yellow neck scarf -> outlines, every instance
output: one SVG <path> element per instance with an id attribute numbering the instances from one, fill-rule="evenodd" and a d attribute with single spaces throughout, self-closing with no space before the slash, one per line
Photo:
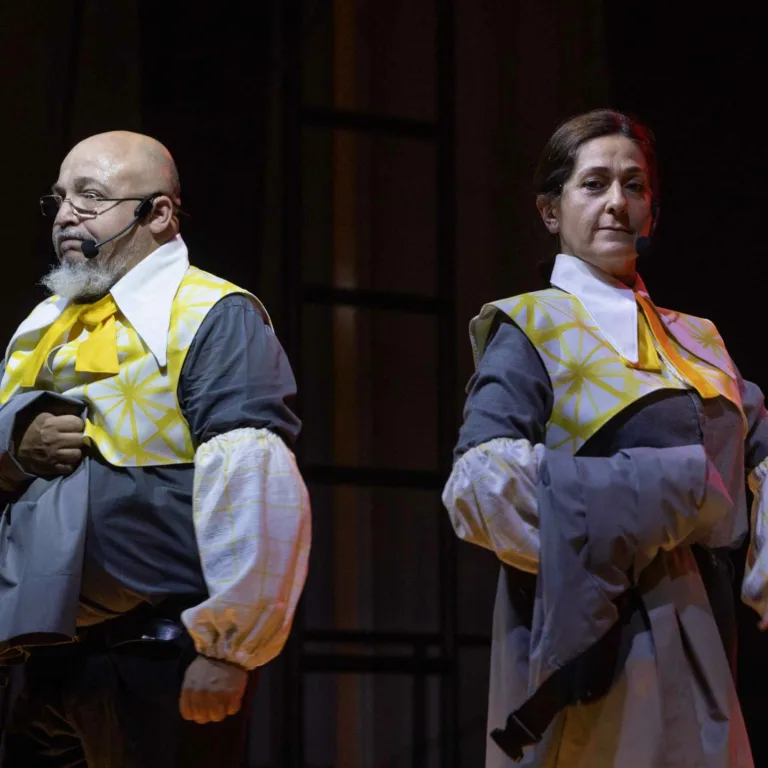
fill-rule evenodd
<path id="1" fill-rule="evenodd" d="M 645 370 L 661 371 L 661 365 L 653 343 L 653 338 L 669 360 L 681 375 L 699 394 L 704 399 L 710 399 L 720 396 L 718 390 L 712 385 L 697 371 L 695 367 L 682 356 L 670 338 L 653 305 L 646 297 L 635 291 L 635 297 L 638 304 L 638 324 L 639 362 L 635 367 Z"/>
<path id="2" fill-rule="evenodd" d="M 106 296 L 91 305 L 69 304 L 48 329 L 34 350 L 11 375 L 11 384 L 19 383 L 23 387 L 33 387 L 40 371 L 52 350 L 58 345 L 75 336 L 72 332 L 78 325 L 85 328 L 89 333 L 88 338 L 81 342 L 77 350 L 75 367 L 78 372 L 87 372 L 109 374 L 117 374 L 119 370 L 115 320 L 114 316 L 119 310 L 111 295 Z"/>

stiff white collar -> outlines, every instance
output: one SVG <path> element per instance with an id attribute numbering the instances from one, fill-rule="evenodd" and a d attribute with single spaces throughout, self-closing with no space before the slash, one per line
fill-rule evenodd
<path id="1" fill-rule="evenodd" d="M 163 367 L 167 364 L 167 351 L 172 305 L 180 284 L 189 267 L 187 247 L 179 234 L 173 239 L 150 254 L 134 267 L 113 286 L 110 292 L 121 312 L 156 358 L 158 366 Z"/>
<path id="2" fill-rule="evenodd" d="M 638 338 L 637 301 L 631 288 L 590 264 L 574 256 L 562 254 L 557 255 L 551 279 L 553 285 L 575 296 L 583 305 L 605 338 L 620 355 L 632 363 L 638 363 Z M 647 291 L 641 277 L 638 274 L 633 290 L 648 296 Z"/>

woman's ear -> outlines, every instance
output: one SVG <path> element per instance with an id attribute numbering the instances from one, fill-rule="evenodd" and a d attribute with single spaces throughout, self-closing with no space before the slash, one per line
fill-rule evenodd
<path id="1" fill-rule="evenodd" d="M 547 195 L 538 195 L 536 199 L 536 205 L 544 223 L 550 233 L 555 234 L 559 233 L 559 213 L 557 204 L 558 200 Z"/>

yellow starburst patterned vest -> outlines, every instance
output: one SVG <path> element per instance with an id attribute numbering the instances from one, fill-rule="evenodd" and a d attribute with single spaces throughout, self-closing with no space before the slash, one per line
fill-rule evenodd
<path id="1" fill-rule="evenodd" d="M 136 331 L 120 312 L 116 318 L 119 371 L 115 376 L 76 372 L 75 365 L 78 346 L 89 336 L 87 330 L 53 350 L 38 376 L 33 389 L 51 391 L 81 399 L 87 406 L 86 435 L 108 462 L 117 466 L 145 466 L 189 463 L 194 460 L 195 446 L 177 399 L 177 390 L 184 361 L 197 331 L 210 310 L 222 298 L 231 294 L 245 294 L 255 302 L 269 324 L 268 314 L 255 297 L 233 284 L 191 266 L 187 270 L 173 300 L 168 338 L 167 365 L 161 366 Z M 0 385 L 0 402 L 4 403 L 17 392 L 29 391 L 16 386 L 10 375 L 35 348 L 48 326 L 17 335 L 6 353 L 6 369 Z M 52 305 L 62 300 L 52 296 L 36 308 L 28 320 L 33 320 L 35 312 L 50 311 Z"/>
<path id="2" fill-rule="evenodd" d="M 547 447 L 575 452 L 593 435 L 621 411 L 652 392 L 663 389 L 683 389 L 688 385 L 671 371 L 665 360 L 660 372 L 641 370 L 629 366 L 607 341 L 582 303 L 575 296 L 553 288 L 526 294 L 485 305 L 470 325 L 470 334 L 476 365 L 482 356 L 496 313 L 502 311 L 524 332 L 536 349 L 548 373 L 553 389 L 554 405 L 546 431 Z M 658 313 L 678 351 L 721 395 L 739 408 L 743 413 L 738 376 L 717 329 L 710 321 L 657 308 Z"/>

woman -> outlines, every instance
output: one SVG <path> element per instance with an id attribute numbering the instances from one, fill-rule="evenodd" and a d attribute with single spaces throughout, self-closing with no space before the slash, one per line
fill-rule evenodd
<path id="1" fill-rule="evenodd" d="M 454 467 L 443 497 L 458 537 L 494 551 L 502 563 L 494 616 L 487 768 L 501 768 L 522 757 L 522 765 L 551 768 L 751 768 L 753 763 L 733 680 L 735 621 L 729 553 L 748 533 L 744 480 L 746 472 L 755 495 L 753 537 L 742 597 L 763 616 L 767 605 L 768 550 L 763 551 L 768 506 L 761 485 L 768 468 L 768 420 L 759 388 L 742 380 L 712 322 L 654 306 L 636 269 L 638 239 L 650 236 L 657 213 L 657 177 L 653 137 L 644 126 L 615 111 L 597 110 L 560 125 L 543 152 L 537 174 L 537 207 L 548 230 L 560 238 L 550 289 L 487 304 L 470 324 L 477 369 L 471 381 Z"/>

